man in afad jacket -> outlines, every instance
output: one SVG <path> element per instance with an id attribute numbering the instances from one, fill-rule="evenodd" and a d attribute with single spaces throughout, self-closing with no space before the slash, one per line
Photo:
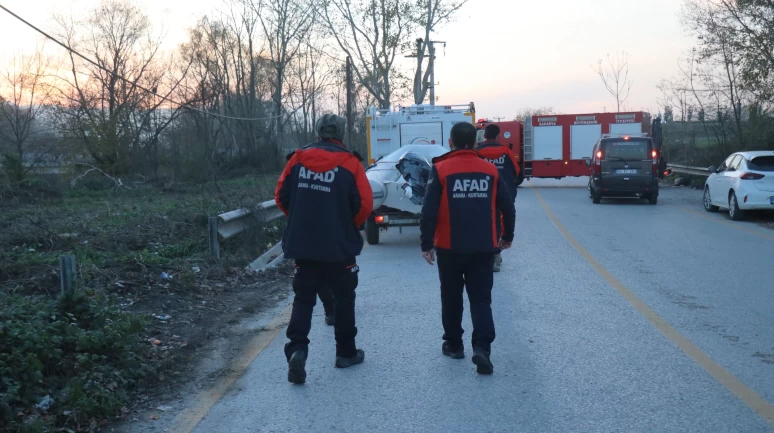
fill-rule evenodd
<path id="1" fill-rule="evenodd" d="M 345 368 L 364 362 L 364 351 L 356 348 L 355 297 L 359 270 L 356 259 L 363 247 L 363 240 L 359 230 L 371 213 L 373 205 L 372 192 L 359 156 L 347 150 L 342 142 L 347 121 L 339 115 L 326 114 L 316 124 L 319 141 L 296 151 L 292 154 L 279 180 L 275 194 L 276 203 L 288 217 L 282 244 L 285 258 L 295 259 L 296 271 L 293 283 L 294 301 L 287 336 L 290 341 L 285 346 L 285 354 L 289 364 L 288 379 L 293 384 L 303 384 L 306 378 L 305 363 L 307 358 L 312 316 L 318 292 L 324 285 L 332 289 L 335 309 L 336 368 Z"/>
<path id="2" fill-rule="evenodd" d="M 479 156 L 492 163 L 497 167 L 500 176 L 508 187 L 510 193 L 515 201 L 518 191 L 517 186 L 520 169 L 515 156 L 509 147 L 503 145 L 496 141 L 500 133 L 500 128 L 494 124 L 490 124 L 485 127 L 484 134 L 485 141 L 479 144 L 476 150 Z M 501 253 L 495 255 L 494 271 L 499 273 L 502 262 Z M 502 218 L 498 218 L 498 235 L 500 231 L 502 223 Z"/>
<path id="3" fill-rule="evenodd" d="M 455 359 L 464 359 L 462 319 L 463 311 L 463 289 L 467 290 L 473 324 L 472 343 L 474 354 L 472 360 L 480 374 L 492 374 L 493 368 L 490 358 L 491 345 L 496 337 L 491 307 L 491 293 L 493 285 L 493 264 L 495 254 L 502 249 L 510 248 L 514 237 L 515 211 L 513 198 L 494 165 L 480 158 L 473 149 L 476 137 L 476 129 L 470 123 L 458 123 L 452 127 L 449 141 L 452 151 L 435 159 L 423 204 L 420 231 L 422 255 L 429 264 L 433 264 L 436 251 L 441 289 L 442 319 L 444 331 L 442 353 Z M 498 211 L 503 213 L 504 231 L 502 237 L 498 238 L 496 223 Z"/>

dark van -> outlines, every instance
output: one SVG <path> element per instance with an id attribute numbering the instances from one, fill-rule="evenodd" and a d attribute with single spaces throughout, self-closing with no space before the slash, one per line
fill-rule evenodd
<path id="1" fill-rule="evenodd" d="M 587 162 L 591 169 L 588 191 L 589 196 L 595 204 L 600 203 L 602 197 L 637 197 L 648 200 L 650 204 L 657 204 L 659 189 L 659 174 L 658 156 L 652 139 L 648 137 L 624 136 L 603 136 L 595 146 L 591 158 Z"/>

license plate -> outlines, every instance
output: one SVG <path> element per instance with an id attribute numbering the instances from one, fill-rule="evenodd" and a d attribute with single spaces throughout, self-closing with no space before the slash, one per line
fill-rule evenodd
<path id="1" fill-rule="evenodd" d="M 617 169 L 616 172 L 616 174 L 637 174 L 638 169 Z"/>

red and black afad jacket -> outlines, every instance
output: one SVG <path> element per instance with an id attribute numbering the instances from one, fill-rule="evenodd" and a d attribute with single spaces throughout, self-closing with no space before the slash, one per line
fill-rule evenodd
<path id="1" fill-rule="evenodd" d="M 341 143 L 334 141 L 323 141 L 309 145 L 291 154 L 277 185 L 275 196 L 276 203 L 288 217 L 283 240 L 283 250 L 286 258 L 314 260 L 325 262 L 340 262 L 353 259 L 362 252 L 363 242 L 359 229 L 371 213 L 373 206 L 372 191 L 358 156 L 348 151 Z"/>
<path id="2" fill-rule="evenodd" d="M 494 141 L 486 141 L 478 146 L 476 150 L 480 157 L 490 162 L 496 166 L 502 179 L 508 187 L 510 192 L 515 196 L 520 169 L 515 156 L 511 150 L 506 146 Z"/>
<path id="3" fill-rule="evenodd" d="M 428 251 L 434 248 L 459 253 L 499 252 L 496 221 L 498 212 L 502 212 L 505 226 L 502 238 L 510 243 L 514 238 L 515 215 L 514 202 L 505 184 L 494 165 L 480 158 L 474 150 L 455 150 L 433 160 L 434 164 L 428 184 L 422 210 L 420 229 L 422 251 Z"/>

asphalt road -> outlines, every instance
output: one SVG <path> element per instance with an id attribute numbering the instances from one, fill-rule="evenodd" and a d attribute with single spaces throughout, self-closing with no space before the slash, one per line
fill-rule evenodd
<path id="1" fill-rule="evenodd" d="M 582 188 L 521 188 L 517 202 L 517 233 L 514 249 L 504 253 L 503 271 L 495 276 L 493 307 L 498 336 L 493 347 L 494 376 L 478 376 L 470 359 L 470 318 L 465 316 L 466 359 L 453 360 L 441 355 L 442 334 L 437 270 L 420 258 L 417 229 L 383 232 L 381 244 L 367 247 L 360 258 L 361 270 L 357 301 L 358 343 L 366 352 L 366 363 L 346 370 L 334 369 L 333 328 L 324 326 L 321 305 L 317 309 L 312 333 L 306 386 L 291 386 L 287 381 L 283 329 L 265 348 L 236 383 L 205 415 L 194 432 L 774 432 L 774 253 L 774 232 L 752 223 L 731 223 L 725 214 L 705 214 L 701 207 L 701 191 L 664 188 L 658 205 L 622 200 L 593 205 Z"/>

